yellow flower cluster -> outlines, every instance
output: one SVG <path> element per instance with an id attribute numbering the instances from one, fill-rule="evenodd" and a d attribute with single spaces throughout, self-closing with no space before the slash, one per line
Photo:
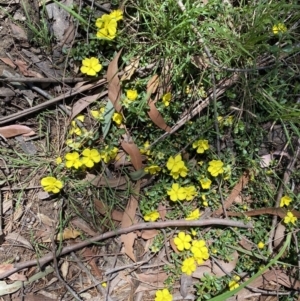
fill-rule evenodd
<path id="1" fill-rule="evenodd" d="M 77 169 L 83 165 L 90 168 L 94 166 L 95 163 L 99 163 L 101 159 L 100 154 L 97 149 L 86 149 L 81 153 L 82 157 L 81 158 L 78 152 L 74 152 L 68 153 L 65 155 L 66 163 L 67 164 L 65 164 L 67 168 L 72 168 L 73 166 L 76 170 Z"/>
<path id="2" fill-rule="evenodd" d="M 167 105 L 168 107 L 172 98 L 172 96 L 171 92 L 169 92 L 165 94 L 162 96 L 162 101 L 165 107 L 166 106 L 167 108 Z"/>
<path id="3" fill-rule="evenodd" d="M 208 249 L 204 240 L 194 240 L 192 243 L 191 251 L 193 254 L 194 258 L 199 266 L 201 264 L 209 258 L 209 256 Z"/>
<path id="4" fill-rule="evenodd" d="M 209 258 L 209 256 L 208 249 L 204 240 L 193 240 L 192 242 L 192 239 L 190 235 L 183 232 L 179 232 L 177 236 L 174 238 L 174 242 L 176 246 L 179 251 L 189 250 L 192 252 L 193 256 L 186 259 L 183 262 L 181 270 L 185 273 L 189 275 L 191 275 L 196 269 L 196 264 L 201 265 L 199 264 L 203 264 L 203 262 Z"/>
<path id="5" fill-rule="evenodd" d="M 272 30 L 275 35 L 286 32 L 287 31 L 287 27 L 284 25 L 286 24 L 280 23 L 276 24 L 272 27 Z"/>
<path id="6" fill-rule="evenodd" d="M 144 155 L 150 156 L 151 152 L 149 148 L 150 144 L 149 141 L 146 141 L 144 144 L 143 148 L 140 148 L 140 153 Z"/>
<path id="7" fill-rule="evenodd" d="M 115 10 L 108 14 L 104 14 L 99 18 L 96 20 L 96 24 L 95 24 L 98 29 L 97 33 L 96 34 L 97 38 L 102 39 L 112 40 L 116 37 L 117 27 L 117 23 L 118 21 L 123 19 L 123 12 L 120 10 Z"/>
<path id="8" fill-rule="evenodd" d="M 179 176 L 184 177 L 188 176 L 187 175 L 188 169 L 185 165 L 185 164 L 182 160 L 182 158 L 180 154 L 174 157 L 171 156 L 168 160 L 167 163 L 167 167 L 170 172 L 170 174 L 174 179 L 178 179 Z"/>
<path id="9" fill-rule="evenodd" d="M 118 150 L 116 147 L 112 148 L 112 149 L 107 146 L 106 146 L 104 150 L 100 152 L 96 149 L 85 149 L 81 154 L 81 155 L 77 152 L 71 152 L 66 154 L 65 156 L 66 162 L 65 164 L 67 168 L 71 168 L 73 167 L 76 169 L 81 168 L 79 167 L 85 166 L 89 168 L 91 168 L 96 164 L 94 163 L 98 163 L 102 160 L 101 159 L 106 163 L 107 163 L 115 158 L 117 154 Z"/>
<path id="10" fill-rule="evenodd" d="M 238 282 L 240 279 L 240 277 L 236 275 L 234 275 L 233 278 L 234 279 L 230 281 L 228 285 L 229 286 L 229 290 L 231 291 L 239 287 L 239 283 Z"/>
<path id="11" fill-rule="evenodd" d="M 105 108 L 106 107 L 102 107 L 98 110 L 91 110 L 90 113 L 94 119 L 95 118 L 97 120 L 102 120 L 104 118 Z"/>
<path id="12" fill-rule="evenodd" d="M 145 172 L 150 174 L 153 175 L 158 174 L 156 173 L 160 172 L 161 168 L 157 165 L 151 165 L 147 167 L 144 169 Z"/>
<path id="13" fill-rule="evenodd" d="M 195 187 L 196 186 L 190 185 L 191 186 L 182 187 L 177 183 L 173 183 L 171 189 L 168 190 L 167 193 L 170 197 L 171 200 L 175 202 L 179 200 L 180 201 L 186 200 L 189 201 L 193 200 L 196 195 L 197 195 L 197 191 Z"/>

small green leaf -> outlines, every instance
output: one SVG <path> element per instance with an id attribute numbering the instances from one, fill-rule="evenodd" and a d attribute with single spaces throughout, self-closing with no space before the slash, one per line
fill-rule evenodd
<path id="1" fill-rule="evenodd" d="M 145 169 L 141 169 L 139 170 L 138 170 L 129 174 L 130 178 L 134 181 L 136 181 L 142 178 L 146 175 L 148 174 L 143 170 Z"/>
<path id="2" fill-rule="evenodd" d="M 115 111 L 114 107 L 111 101 L 108 101 L 105 108 L 104 115 L 104 124 L 102 126 L 103 137 L 104 139 L 107 135 L 109 131 L 111 123 L 112 117 Z"/>

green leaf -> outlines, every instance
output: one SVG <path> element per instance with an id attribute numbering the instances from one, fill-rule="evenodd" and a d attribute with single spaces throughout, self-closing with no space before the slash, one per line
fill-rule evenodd
<path id="1" fill-rule="evenodd" d="M 115 111 L 114 107 L 111 101 L 108 101 L 105 108 L 104 115 L 104 124 L 102 126 L 103 137 L 104 139 L 107 135 L 109 131 L 112 119 L 112 117 Z"/>
<path id="2" fill-rule="evenodd" d="M 142 178 L 146 175 L 148 174 L 143 170 L 145 169 L 141 169 L 139 170 L 138 170 L 129 174 L 129 177 L 134 181 L 136 181 Z"/>

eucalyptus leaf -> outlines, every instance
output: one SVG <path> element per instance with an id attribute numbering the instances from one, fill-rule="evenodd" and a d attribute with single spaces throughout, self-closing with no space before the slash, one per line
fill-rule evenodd
<path id="1" fill-rule="evenodd" d="M 111 123 L 112 117 L 115 111 L 114 107 L 111 101 L 108 101 L 105 108 L 104 115 L 104 124 L 102 126 L 103 137 L 104 139 L 107 135 L 109 131 Z"/>
<path id="2" fill-rule="evenodd" d="M 138 170 L 129 174 L 129 177 L 134 181 L 136 181 L 142 178 L 146 175 L 148 174 L 143 170 L 145 169 L 141 169 L 139 170 Z"/>

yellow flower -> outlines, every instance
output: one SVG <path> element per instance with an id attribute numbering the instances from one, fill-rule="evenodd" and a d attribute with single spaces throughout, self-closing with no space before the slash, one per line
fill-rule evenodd
<path id="1" fill-rule="evenodd" d="M 108 145 L 107 147 L 106 145 L 105 149 L 100 152 L 100 156 L 102 160 L 106 163 L 107 163 L 112 160 L 116 157 L 118 152 L 118 148 L 114 147 L 112 148 L 114 149 L 109 149 Z"/>
<path id="2" fill-rule="evenodd" d="M 116 112 L 116 113 L 113 114 L 112 119 L 117 125 L 120 125 L 122 123 L 123 119 L 122 115 L 121 114 Z"/>
<path id="3" fill-rule="evenodd" d="M 71 122 L 71 126 L 72 126 L 69 132 L 69 135 L 71 135 L 75 134 L 79 136 L 82 135 L 82 131 L 76 124 L 75 120 L 74 120 L 72 121 Z"/>
<path id="4" fill-rule="evenodd" d="M 186 220 L 198 220 L 201 214 L 200 213 L 199 209 L 198 208 L 196 209 L 189 214 L 185 219 Z"/>
<path id="5" fill-rule="evenodd" d="M 81 114 L 82 115 L 78 115 L 75 119 L 80 120 L 78 121 L 84 122 L 85 118 L 85 116 Z"/>
<path id="6" fill-rule="evenodd" d="M 200 179 L 200 183 L 202 188 L 205 189 L 209 189 L 211 185 L 212 181 L 211 180 L 207 178 L 202 178 L 204 179 Z"/>
<path id="7" fill-rule="evenodd" d="M 68 168 L 75 167 L 73 168 L 77 169 L 82 166 L 82 163 L 79 158 L 79 154 L 76 152 L 71 152 L 73 153 L 68 153 L 65 155 L 66 163 L 66 167 Z"/>
<path id="8" fill-rule="evenodd" d="M 207 260 L 209 257 L 208 249 L 204 240 L 194 240 L 192 243 L 191 251 L 192 251 L 194 257 L 198 264 L 201 264 L 205 261 L 203 260 Z"/>
<path id="9" fill-rule="evenodd" d="M 224 163 L 220 160 L 213 160 L 209 162 L 209 165 L 208 170 L 213 177 L 217 177 L 218 175 L 223 173 L 224 171 L 223 167 Z"/>
<path id="10" fill-rule="evenodd" d="M 80 70 L 83 73 L 92 76 L 96 76 L 97 73 L 102 69 L 102 65 L 100 64 L 98 59 L 94 57 L 90 57 L 92 58 L 86 58 L 82 60 L 82 66 Z"/>
<path id="11" fill-rule="evenodd" d="M 192 146 L 194 149 L 197 148 L 197 153 L 200 153 L 201 154 L 205 152 L 205 150 L 208 150 L 209 148 L 208 140 L 197 140 L 199 141 L 195 141 L 192 145 Z"/>
<path id="12" fill-rule="evenodd" d="M 192 228 L 191 233 L 194 237 L 195 236 L 197 235 L 197 232 L 193 229 Z"/>
<path id="13" fill-rule="evenodd" d="M 292 223 L 294 226 L 296 221 L 297 221 L 297 217 L 294 216 L 292 212 L 288 211 L 286 216 L 284 218 L 284 223 L 289 224 L 287 223 Z"/>
<path id="14" fill-rule="evenodd" d="M 142 148 L 140 149 L 140 153 L 148 156 L 150 155 L 150 151 L 149 147 L 150 145 L 149 141 L 146 141 L 144 144 L 144 148 Z"/>
<path id="15" fill-rule="evenodd" d="M 195 187 L 196 186 L 190 185 L 192 186 L 188 186 L 184 188 L 185 190 L 186 196 L 186 200 L 189 201 L 193 200 L 196 195 L 197 195 L 197 191 Z"/>
<path id="16" fill-rule="evenodd" d="M 287 206 L 289 205 L 292 200 L 289 196 L 286 195 L 282 197 L 280 201 L 280 207 L 282 207 L 286 205 Z"/>
<path id="17" fill-rule="evenodd" d="M 105 288 L 107 287 L 107 283 L 105 282 L 104 282 L 100 285 Z"/>
<path id="18" fill-rule="evenodd" d="M 282 23 L 277 23 L 279 24 L 275 24 L 272 28 L 272 30 L 275 35 L 281 33 L 283 33 L 287 31 L 287 27 Z"/>
<path id="19" fill-rule="evenodd" d="M 167 167 L 170 171 L 174 172 L 178 172 L 180 168 L 182 168 L 184 165 L 184 161 L 183 163 L 182 158 L 180 154 L 174 157 L 170 156 L 170 157 L 167 162 Z"/>
<path id="20" fill-rule="evenodd" d="M 123 19 L 123 12 L 121 10 L 117 9 L 118 10 L 113 10 L 110 14 L 109 16 L 113 19 L 116 19 L 114 20 L 118 21 Z"/>
<path id="21" fill-rule="evenodd" d="M 107 39 L 111 40 L 115 38 L 117 29 L 117 21 L 115 16 L 105 14 L 96 20 L 96 27 L 99 28 L 99 29 L 96 34 L 97 38 L 102 39 Z"/>
<path id="22" fill-rule="evenodd" d="M 97 149 L 85 149 L 82 153 L 83 158 L 81 160 L 82 164 L 90 168 L 94 166 L 94 163 L 99 163 L 101 159 L 100 154 Z"/>
<path id="23" fill-rule="evenodd" d="M 145 215 L 144 216 L 144 220 L 147 221 L 152 221 L 152 222 L 156 221 L 159 217 L 159 212 L 155 211 L 149 213 Z"/>
<path id="24" fill-rule="evenodd" d="M 229 282 L 229 290 L 231 291 L 239 287 L 238 281 L 240 280 L 240 277 L 236 275 L 234 275 L 233 278 L 233 280 Z"/>
<path id="25" fill-rule="evenodd" d="M 257 245 L 259 249 L 263 249 L 265 245 L 261 240 Z"/>
<path id="26" fill-rule="evenodd" d="M 164 94 L 162 98 L 162 101 L 163 103 L 166 107 L 169 106 L 172 96 L 171 92 L 167 92 L 169 93 Z"/>
<path id="27" fill-rule="evenodd" d="M 92 117 L 98 120 L 103 119 L 104 115 L 103 117 L 105 111 L 105 107 L 103 107 L 98 110 L 91 110 L 90 112 L 92 116 Z"/>
<path id="28" fill-rule="evenodd" d="M 178 179 L 180 177 L 178 176 L 184 177 L 188 176 L 187 175 L 188 170 L 186 166 L 184 165 L 184 161 L 183 163 L 182 161 L 183 165 L 179 170 L 175 172 L 176 171 L 171 171 L 170 174 L 174 179 Z"/>
<path id="29" fill-rule="evenodd" d="M 188 275 L 191 275 L 196 269 L 196 263 L 194 258 L 192 257 L 185 259 L 183 262 L 181 269 L 182 272 Z"/>
<path id="30" fill-rule="evenodd" d="M 172 301 L 173 298 L 169 291 L 166 289 L 162 289 L 164 290 L 160 290 L 156 291 L 155 301 Z"/>
<path id="31" fill-rule="evenodd" d="M 61 164 L 62 162 L 62 158 L 61 157 L 57 157 L 55 161 L 57 165 Z"/>
<path id="32" fill-rule="evenodd" d="M 186 197 L 186 192 L 185 188 L 182 187 L 181 188 L 179 184 L 175 183 L 173 183 L 171 189 L 167 191 L 167 193 L 170 197 L 171 200 L 175 202 L 179 200 L 184 200 Z"/>
<path id="33" fill-rule="evenodd" d="M 184 249 L 189 250 L 191 247 L 190 241 L 192 240 L 190 235 L 187 234 L 187 235 L 183 232 L 179 232 L 177 237 L 174 238 L 174 242 L 176 246 L 179 251 L 183 251 Z"/>
<path id="34" fill-rule="evenodd" d="M 75 142 L 71 139 L 67 139 L 66 141 L 66 145 L 72 149 L 79 149 L 81 145 L 79 142 Z"/>
<path id="35" fill-rule="evenodd" d="M 126 93 L 126 97 L 131 101 L 133 101 L 137 99 L 138 95 L 137 90 L 127 90 Z"/>
<path id="36" fill-rule="evenodd" d="M 43 188 L 46 192 L 58 193 L 63 187 L 63 185 L 62 181 L 58 180 L 54 177 L 46 177 L 41 180 L 41 184 Z"/>
<path id="37" fill-rule="evenodd" d="M 153 165 L 146 167 L 144 170 L 145 172 L 153 175 L 157 174 L 161 169 L 158 165 Z"/>

